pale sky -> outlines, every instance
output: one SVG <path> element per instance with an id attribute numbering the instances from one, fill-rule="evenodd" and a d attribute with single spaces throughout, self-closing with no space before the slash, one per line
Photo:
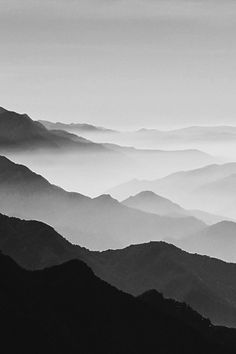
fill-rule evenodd
<path id="1" fill-rule="evenodd" d="M 86 122 L 109 127 L 125 128 L 154 127 L 168 128 L 189 125 L 232 124 L 236 125 L 236 0 L 0 0 L 0 105 L 6 108 L 27 113 L 34 119 L 45 119 L 53 121 L 76 122 Z"/>

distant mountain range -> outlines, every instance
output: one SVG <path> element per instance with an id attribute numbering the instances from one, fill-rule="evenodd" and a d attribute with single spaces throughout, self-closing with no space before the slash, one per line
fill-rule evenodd
<path id="1" fill-rule="evenodd" d="M 126 206 L 120 203 L 108 195 L 102 195 L 93 199 L 77 193 L 68 192 L 56 186 L 51 184 L 41 176 L 34 173 L 24 166 L 15 164 L 5 157 L 0 157 L 0 205 L 1 211 L 10 215 L 18 216 L 30 219 L 35 219 L 46 222 L 54 227 L 65 236 L 73 242 L 97 250 L 103 250 L 109 248 L 119 248 L 134 243 L 145 242 L 151 240 L 162 240 L 168 238 L 182 238 L 187 235 L 199 231 L 205 227 L 204 223 L 196 218 L 189 216 L 178 218 L 149 214 Z"/>
<path id="2" fill-rule="evenodd" d="M 211 226 L 205 228 L 195 233 L 187 235 L 187 237 L 180 240 L 169 239 L 168 241 L 175 244 L 185 250 L 196 253 L 218 258 L 230 262 L 236 262 L 236 223 L 228 220 L 223 220 L 223 217 L 210 214 L 197 210 L 188 210 L 184 209 L 177 204 L 172 202 L 168 199 L 155 194 L 154 192 L 144 191 L 123 201 L 122 203 L 130 207 L 147 212 L 162 215 L 178 217 L 186 217 L 187 214 L 198 218 L 210 224 Z"/>
<path id="3" fill-rule="evenodd" d="M 111 135 L 112 133 L 116 133 L 119 140 L 119 135 L 123 135 L 130 138 L 135 137 L 139 137 L 141 142 L 145 138 L 149 139 L 164 140 L 169 140 L 170 142 L 174 140 L 183 140 L 183 139 L 191 141 L 195 140 L 196 141 L 213 141 L 222 140 L 227 141 L 232 140 L 236 140 L 236 127 L 232 126 L 192 126 L 183 128 L 168 130 L 163 130 L 142 128 L 138 130 L 134 131 L 122 131 L 104 128 L 105 127 L 98 127 L 90 124 L 82 123 L 72 123 L 68 124 L 60 122 L 52 122 L 43 120 L 39 120 L 40 123 L 44 125 L 48 129 L 59 129 L 68 131 L 72 132 L 97 133 L 107 133 Z"/>
<path id="4" fill-rule="evenodd" d="M 215 214 L 226 215 L 230 218 L 235 218 L 236 214 L 234 210 L 234 206 L 236 201 L 235 197 L 236 187 L 236 163 L 233 162 L 220 165 L 215 164 L 192 170 L 186 171 L 180 171 L 163 178 L 151 181 L 145 180 L 132 180 L 126 183 L 120 185 L 107 191 L 114 197 L 121 200 L 135 194 L 149 190 L 178 202 L 188 208 L 200 209 Z"/>
<path id="5" fill-rule="evenodd" d="M 0 157 L 0 205 L 1 211 L 9 215 L 22 217 L 28 219 L 34 219 L 48 223 L 73 243 L 95 250 L 104 250 L 110 248 L 121 248 L 133 244 L 155 241 L 164 240 L 174 243 L 185 249 L 230 261 L 236 261 L 234 254 L 235 249 L 232 228 L 227 225 L 235 226 L 236 224 L 229 221 L 221 224 L 215 224 L 225 226 L 219 233 L 210 238 L 205 248 L 204 235 L 213 229 L 205 224 L 218 222 L 220 217 L 196 210 L 186 210 L 168 200 L 149 192 L 144 192 L 137 196 L 120 203 L 108 195 L 102 195 L 96 198 L 90 198 L 78 193 L 68 192 L 50 183 L 41 176 L 36 174 L 24 166 L 15 164 L 5 157 Z M 214 243 L 219 243 L 219 248 L 214 247 Z M 198 243 L 198 238 L 204 241 Z M 223 236 L 227 242 L 223 243 Z"/>
<path id="6" fill-rule="evenodd" d="M 194 234 L 178 242 L 174 241 L 173 242 L 180 247 L 190 252 L 195 252 L 199 254 L 208 255 L 225 260 L 225 261 L 232 262 L 236 263 L 236 223 L 228 221 L 222 221 L 218 223 L 210 226 L 201 231 Z"/>
<path id="7" fill-rule="evenodd" d="M 166 300 L 159 294 L 155 292 L 149 292 L 138 298 L 124 293 L 109 285 L 95 276 L 89 267 L 79 260 L 73 260 L 61 265 L 35 272 L 30 272 L 21 268 L 12 260 L 8 257 L 0 254 L 0 265 L 1 285 L 0 294 L 2 305 L 0 309 L 1 321 L 1 347 L 6 354 L 19 353 L 29 354 L 34 353 L 57 354 L 76 353 L 99 354 L 108 354 L 179 353 L 185 354 L 192 353 L 234 353 L 236 349 L 235 336 L 235 330 L 214 326 L 184 304 Z"/>
<path id="8" fill-rule="evenodd" d="M 59 264 L 66 261 L 77 258 L 87 263 L 99 277 L 120 289 L 136 296 L 141 294 L 151 289 L 155 289 L 160 292 L 166 297 L 185 302 L 204 316 L 211 319 L 212 323 L 236 327 L 236 286 L 234 280 L 236 276 L 236 265 L 226 263 L 216 259 L 187 253 L 172 245 L 161 242 L 154 242 L 133 246 L 119 250 L 100 252 L 92 252 L 84 248 L 71 244 L 61 236 L 52 228 L 45 224 L 35 221 L 26 221 L 8 217 L 0 214 L 0 249 L 15 260 L 18 264 L 28 269 L 38 269 Z"/>
<path id="9" fill-rule="evenodd" d="M 220 216 L 211 214 L 200 210 L 188 210 L 183 208 L 176 203 L 174 203 L 170 200 L 154 193 L 155 192 L 149 191 L 144 191 L 128 198 L 121 203 L 127 206 L 150 213 L 161 215 L 176 217 L 180 217 L 193 216 L 203 221 L 207 224 L 214 224 L 226 218 Z"/>
<path id="10" fill-rule="evenodd" d="M 191 170 L 187 170 L 179 171 L 162 178 L 154 180 L 132 180 L 118 186 L 108 191 L 111 195 L 120 200 L 127 198 L 131 195 L 134 195 L 140 192 L 148 190 L 158 194 L 165 195 L 166 197 L 178 199 L 180 197 L 184 195 L 188 195 L 199 188 L 208 183 L 212 183 L 236 173 L 236 162 L 221 164 L 214 164 Z"/>
<path id="11" fill-rule="evenodd" d="M 59 122 L 52 122 L 44 120 L 39 120 L 39 124 L 40 123 L 45 126 L 48 130 L 60 130 L 77 133 L 95 133 L 115 133 L 116 131 L 114 130 L 96 126 L 90 124 L 84 123 L 72 123 L 68 124 Z"/>
<path id="12" fill-rule="evenodd" d="M 104 192 L 106 189 L 135 177 L 149 179 L 153 176 L 160 177 L 181 169 L 200 167 L 218 161 L 214 157 L 206 153 L 195 149 L 169 150 L 159 150 L 137 149 L 130 147 L 121 146 L 114 144 L 96 143 L 83 137 L 76 135 L 64 130 L 49 130 L 39 122 L 34 121 L 25 114 L 20 114 L 6 110 L 3 107 L 0 111 L 0 153 L 7 156 L 17 162 L 29 166 L 40 173 L 44 174 L 56 184 L 63 186 L 68 189 L 82 192 L 91 196 L 96 196 Z"/>
<path id="13" fill-rule="evenodd" d="M 80 149 L 91 150 L 96 149 L 96 151 L 108 151 L 106 148 L 99 144 L 95 144 L 88 140 L 69 133 L 65 131 L 57 130 L 47 130 L 41 123 L 33 121 L 27 114 L 20 114 L 0 108 L 0 148 L 2 151 L 7 150 L 19 150 L 52 149 L 56 150 L 61 149 Z"/>
<path id="14" fill-rule="evenodd" d="M 100 143 L 102 142 L 113 143 L 121 145 L 131 145 L 137 148 L 162 149 L 170 148 L 174 149 L 193 148 L 210 145 L 213 146 L 218 144 L 223 145 L 221 144 L 236 143 L 236 127 L 232 126 L 194 126 L 183 128 L 168 130 L 148 129 L 144 128 L 134 131 L 120 131 L 108 129 L 86 124 L 76 123 L 67 124 L 58 122 L 56 123 L 45 121 L 40 121 L 47 129 L 60 129 L 79 134 L 84 137 Z"/>
<path id="15" fill-rule="evenodd" d="M 194 142 L 203 141 L 211 142 L 220 141 L 224 141 L 228 142 L 229 141 L 236 140 L 236 126 L 225 126 L 193 126 L 182 128 L 170 130 L 162 131 L 155 129 L 141 129 L 132 133 L 138 135 L 144 139 L 144 137 L 151 139 L 154 138 L 165 141 L 169 141 L 170 144 L 179 141 L 179 142 L 184 141 Z"/>

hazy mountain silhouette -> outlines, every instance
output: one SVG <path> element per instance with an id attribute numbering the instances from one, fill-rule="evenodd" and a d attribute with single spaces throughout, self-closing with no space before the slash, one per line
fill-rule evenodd
<path id="1" fill-rule="evenodd" d="M 115 133 L 116 131 L 111 129 L 103 128 L 105 127 L 100 127 L 85 123 L 72 123 L 68 124 L 60 122 L 52 122 L 44 120 L 39 120 L 40 123 L 44 125 L 47 129 L 52 130 L 60 130 L 77 133 L 84 133 L 88 132 L 97 133 Z"/>
<path id="2" fill-rule="evenodd" d="M 142 191 L 146 191 L 148 190 L 158 194 L 159 193 L 167 198 L 184 199 L 183 196 L 188 195 L 198 188 L 202 186 L 207 183 L 211 183 L 236 173 L 236 163 L 227 163 L 221 165 L 215 164 L 192 170 L 180 171 L 169 175 L 163 178 L 158 179 L 150 181 L 146 180 L 132 180 L 120 185 L 113 188 L 108 191 L 111 195 L 120 200 L 127 198 L 131 195 L 134 195 Z"/>
<path id="3" fill-rule="evenodd" d="M 79 130 L 72 130 L 76 124 L 72 124 L 70 125 L 63 125 L 63 127 L 57 126 L 61 129 L 64 129 L 71 132 L 79 133 L 84 137 L 90 139 L 99 143 L 104 142 L 122 145 L 127 145 L 142 149 L 146 148 L 151 149 L 180 149 L 197 148 L 202 149 L 205 151 L 212 151 L 214 150 L 219 152 L 222 148 L 226 149 L 229 143 L 229 150 L 232 149 L 232 144 L 235 144 L 236 132 L 236 127 L 230 126 L 192 126 L 188 127 L 163 131 L 164 130 L 150 129 L 143 128 L 135 131 L 113 131 L 104 129 L 95 129 L 92 127 L 88 127 L 88 129 Z M 45 122 L 46 126 L 50 126 L 50 122 Z M 52 128 L 55 123 L 51 123 Z"/>
<path id="4" fill-rule="evenodd" d="M 25 114 L 20 114 L 2 109 L 0 111 L 0 153 L 4 154 L 18 163 L 29 166 L 33 169 L 46 176 L 56 184 L 70 190 L 78 191 L 91 196 L 96 196 L 115 185 L 135 177 L 149 179 L 153 176 L 160 177 L 181 169 L 200 167 L 216 161 L 214 157 L 207 154 L 201 151 L 192 149 L 168 151 L 162 150 L 144 150 L 110 144 L 94 143 L 93 139 L 89 139 L 82 138 L 80 133 L 76 135 L 64 130 L 48 130 L 39 121 L 34 121 Z"/>
<path id="5" fill-rule="evenodd" d="M 236 127 L 232 126 L 192 126 L 184 128 L 175 129 L 169 130 L 163 130 L 143 128 L 135 131 L 129 131 L 129 132 L 110 129 L 103 127 L 98 127 L 90 124 L 82 123 L 72 123 L 68 124 L 60 122 L 52 122 L 44 120 L 39 121 L 48 129 L 58 129 L 72 131 L 80 130 L 89 131 L 117 133 L 128 136 L 136 135 L 144 138 L 145 136 L 151 138 L 157 137 L 159 139 L 174 140 L 172 139 L 182 140 L 182 139 L 211 141 L 212 140 L 230 140 L 236 138 Z"/>
<path id="6" fill-rule="evenodd" d="M 153 192 L 149 191 L 143 191 L 134 196 L 132 196 L 122 202 L 124 205 L 147 212 L 156 214 L 161 215 L 165 215 L 177 217 L 181 217 L 192 216 L 197 218 L 203 221 L 208 224 L 213 224 L 221 221 L 223 217 L 198 210 L 188 210 L 183 208 L 179 205 L 177 203 L 173 203 L 170 199 L 165 198 Z"/>
<path id="7" fill-rule="evenodd" d="M 168 143 L 188 141 L 191 142 L 205 141 L 210 142 L 235 140 L 236 136 L 236 127 L 230 126 L 220 126 L 192 126 L 184 128 L 162 131 L 154 129 L 146 129 L 144 128 L 132 133 L 144 139 L 144 137 L 152 139 L 157 138 L 163 141 Z"/>
<path id="8" fill-rule="evenodd" d="M 110 151 L 100 144 L 95 144 L 88 140 L 69 133 L 65 131 L 57 130 L 52 130 L 50 131 L 44 127 L 41 123 L 34 121 L 26 114 L 20 114 L 0 108 L 0 146 L 1 150 L 18 150 L 25 149 L 29 150 L 42 149 L 67 149 L 65 148 L 74 149 L 80 149 L 91 150 L 95 149 L 99 152 L 100 151 Z"/>
<path id="9" fill-rule="evenodd" d="M 145 211 L 150 213 L 154 213 L 160 215 L 168 215 L 181 216 L 186 215 L 186 211 L 177 204 L 172 202 L 168 199 L 154 193 L 155 192 L 147 191 L 143 191 L 134 196 L 132 196 L 121 202 L 126 206 Z"/>
<path id="10" fill-rule="evenodd" d="M 169 244 L 160 242 L 131 246 L 126 249 L 102 252 L 92 252 L 86 249 L 71 244 L 67 241 L 48 225 L 35 221 L 27 221 L 0 215 L 0 248 L 6 254 L 10 256 L 20 265 L 27 269 L 32 270 L 59 264 L 65 261 L 76 258 L 85 261 L 99 277 L 121 289 L 134 295 L 138 295 L 151 289 L 155 289 L 174 299 L 186 302 L 203 315 L 218 324 L 236 327 L 236 288 L 234 280 L 236 275 L 236 265 L 227 263 L 208 257 L 189 254 Z"/>
<path id="11" fill-rule="evenodd" d="M 235 330 L 215 327 L 189 309 L 184 315 L 176 316 L 176 310 L 182 304 L 170 305 L 160 296 L 151 299 L 146 295 L 137 299 L 118 290 L 97 278 L 90 269 L 83 262 L 76 260 L 37 272 L 30 272 L 22 269 L 8 257 L 1 254 L 0 259 L 1 288 L 0 293 L 1 299 L 5 306 L 0 308 L 1 320 L 1 347 L 5 353 L 47 353 L 54 354 L 75 353 L 102 354 L 171 353 L 227 353 L 233 353 L 235 349 Z"/>
<path id="12" fill-rule="evenodd" d="M 213 162 L 213 157 L 206 153 L 196 149 L 169 150 L 152 149 L 152 150 L 143 148 L 143 149 L 131 147 L 129 142 L 127 146 L 121 146 L 116 144 L 106 143 L 106 137 L 112 136 L 113 134 L 118 135 L 122 133 L 117 131 L 87 124 L 74 123 L 68 124 L 58 122 L 54 123 L 47 121 L 40 121 L 48 130 L 54 129 L 58 129 L 64 131 L 75 133 L 96 140 L 97 135 L 101 136 L 105 140 L 102 140 L 103 146 L 115 152 L 121 153 L 126 155 L 133 159 L 133 162 L 136 161 L 142 162 L 143 165 L 148 166 L 156 162 L 155 159 L 158 159 L 159 164 L 162 165 L 162 169 L 168 166 L 171 167 L 171 164 L 179 164 L 179 168 L 183 168 L 187 165 L 192 166 L 194 160 L 195 166 L 199 166 Z"/>
<path id="13" fill-rule="evenodd" d="M 234 218 L 236 217 L 235 205 L 236 201 L 235 192 L 236 194 L 236 172 L 225 177 L 215 180 L 217 181 L 208 182 L 202 185 L 195 190 L 192 197 L 196 199 L 199 204 L 201 199 L 206 206 L 206 208 L 214 210 L 217 212 L 222 213 L 231 217 Z"/>
<path id="14" fill-rule="evenodd" d="M 0 157 L 0 206 L 2 212 L 12 216 L 18 216 L 30 219 L 34 219 L 46 222 L 55 228 L 74 243 L 94 249 L 118 248 L 133 243 L 138 243 L 153 240 L 159 240 L 167 238 L 179 238 L 200 230 L 205 227 L 204 223 L 197 219 L 192 217 L 181 218 L 175 218 L 150 214 L 129 208 L 107 195 L 103 195 L 93 199 L 77 193 L 71 193 L 64 190 L 51 184 L 41 176 L 34 173 L 27 168 L 23 166 L 15 164 L 5 157 Z"/>
<path id="15" fill-rule="evenodd" d="M 188 237 L 177 243 L 180 247 L 190 252 L 195 252 L 200 254 L 209 255 L 209 256 L 219 258 L 229 262 L 236 262 L 236 223 L 228 221 L 223 221 L 216 224 L 210 226 L 199 232 Z"/>

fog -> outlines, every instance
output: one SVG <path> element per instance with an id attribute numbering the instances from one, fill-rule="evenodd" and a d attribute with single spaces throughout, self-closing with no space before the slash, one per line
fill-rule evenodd
<path id="1" fill-rule="evenodd" d="M 188 169 L 200 167 L 218 161 L 213 157 L 198 151 L 140 151 L 129 149 L 119 150 L 106 153 L 86 152 L 82 153 L 69 151 L 61 153 L 57 153 L 47 150 L 43 152 L 19 152 L 15 153 L 11 152 L 5 154 L 13 161 L 27 166 L 37 173 L 42 175 L 52 183 L 62 187 L 69 191 L 74 191 L 91 196 L 96 196 L 119 184 L 135 178 L 144 179 L 155 179 L 183 169 Z"/>
<path id="2" fill-rule="evenodd" d="M 181 129 L 174 131 L 164 131 L 148 129 L 143 129 L 136 131 L 99 132 L 72 129 L 68 127 L 66 130 L 84 137 L 98 143 L 112 143 L 127 146 L 132 146 L 139 149 L 162 149 L 166 150 L 193 149 L 198 149 L 214 156 L 225 161 L 236 160 L 236 127 L 227 127 L 227 131 L 224 133 L 224 127 L 218 127 L 213 127 L 212 131 L 205 132 L 203 127 L 203 132 L 196 132 L 196 134 Z M 190 129 L 194 129 L 198 130 L 198 127 L 188 128 Z"/>

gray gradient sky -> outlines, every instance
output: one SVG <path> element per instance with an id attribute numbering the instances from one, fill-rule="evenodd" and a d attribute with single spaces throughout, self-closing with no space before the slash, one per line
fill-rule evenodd
<path id="1" fill-rule="evenodd" d="M 0 0 L 0 105 L 21 112 L 26 112 L 36 119 L 71 122 L 88 122 L 113 127 L 161 127 L 166 128 L 196 124 L 236 124 L 236 1 L 231 0 L 64 0 Z"/>

